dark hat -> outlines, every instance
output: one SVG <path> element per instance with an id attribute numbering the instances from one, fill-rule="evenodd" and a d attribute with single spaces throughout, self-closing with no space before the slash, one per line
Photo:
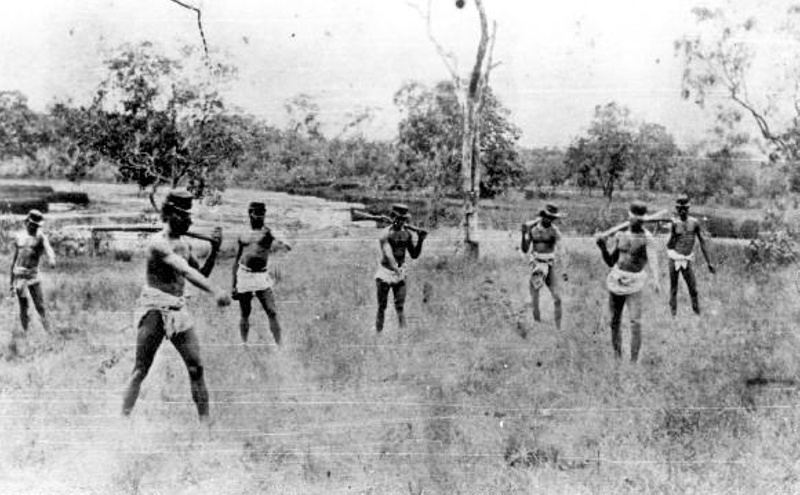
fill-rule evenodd
<path id="1" fill-rule="evenodd" d="M 644 203 L 639 201 L 635 201 L 630 204 L 629 211 L 630 216 L 636 216 L 641 217 L 647 214 L 648 210 L 647 205 Z"/>
<path id="2" fill-rule="evenodd" d="M 26 221 L 29 223 L 39 226 L 41 226 L 44 220 L 42 212 L 36 209 L 31 209 L 28 214 Z"/>
<path id="3" fill-rule="evenodd" d="M 169 191 L 165 200 L 164 206 L 169 206 L 172 210 L 180 213 L 189 214 L 192 207 L 192 202 L 193 198 L 192 194 L 185 190 L 174 189 Z"/>
<path id="4" fill-rule="evenodd" d="M 264 216 L 266 210 L 265 203 L 261 202 L 250 202 L 248 209 L 248 213 L 255 216 Z"/>
<path id="5" fill-rule="evenodd" d="M 548 217 L 554 219 L 563 217 L 559 212 L 559 208 L 555 205 L 551 203 L 546 203 L 544 208 L 540 210 L 539 215 L 542 217 Z"/>
<path id="6" fill-rule="evenodd" d="M 684 194 L 681 195 L 676 198 L 676 208 L 688 208 L 690 205 L 690 200 L 688 196 Z"/>
<path id="7" fill-rule="evenodd" d="M 408 213 L 409 209 L 408 205 L 402 204 L 393 204 L 390 214 L 393 218 L 402 218 L 409 219 L 411 214 Z"/>

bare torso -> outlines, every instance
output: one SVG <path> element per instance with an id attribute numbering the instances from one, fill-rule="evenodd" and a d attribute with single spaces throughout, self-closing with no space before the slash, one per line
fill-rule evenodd
<path id="1" fill-rule="evenodd" d="M 37 271 L 41 257 L 44 252 L 44 238 L 41 231 L 37 231 L 35 235 L 31 235 L 27 232 L 22 232 L 18 234 L 15 241 L 17 250 L 16 266 L 22 268 L 32 271 Z"/>
<path id="2" fill-rule="evenodd" d="M 536 253 L 549 254 L 554 252 L 560 236 L 558 229 L 552 225 L 545 227 L 540 224 L 533 227 L 530 231 L 531 253 Z"/>
<path id="3" fill-rule="evenodd" d="M 684 221 L 677 217 L 672 220 L 671 238 L 668 243 L 668 248 L 672 249 L 682 255 L 689 256 L 693 252 L 695 240 L 699 226 L 699 222 L 693 217 L 689 217 Z"/>
<path id="4" fill-rule="evenodd" d="M 399 267 L 404 264 L 406 252 L 411 246 L 412 240 L 411 234 L 406 229 L 396 230 L 388 228 L 383 237 L 388 243 L 398 266 Z M 381 265 L 387 268 L 391 269 L 391 266 L 384 253 L 382 253 L 381 260 Z"/>
<path id="5" fill-rule="evenodd" d="M 641 272 L 647 264 L 648 260 L 647 248 L 650 241 L 650 236 L 648 232 L 644 231 L 640 233 L 628 231 L 624 231 L 617 234 L 614 239 L 619 255 L 617 266 L 624 271 L 633 272 Z"/>
<path id="6" fill-rule="evenodd" d="M 251 271 L 258 272 L 266 270 L 269 259 L 269 255 L 274 239 L 273 235 L 269 228 L 265 227 L 263 229 L 251 231 L 241 235 L 238 240 L 241 251 L 241 256 L 239 260 L 239 265 L 243 266 Z"/>
<path id="7" fill-rule="evenodd" d="M 188 263 L 192 258 L 190 245 L 180 238 L 172 238 L 161 232 L 155 236 L 147 248 L 146 257 L 146 277 L 147 285 L 180 298 L 184 293 L 185 277 L 169 264 L 165 262 L 165 258 L 171 254 L 184 258 Z"/>

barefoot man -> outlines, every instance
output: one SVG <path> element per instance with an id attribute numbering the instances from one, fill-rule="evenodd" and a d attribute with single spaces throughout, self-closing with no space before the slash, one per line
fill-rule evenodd
<path id="1" fill-rule="evenodd" d="M 49 267 L 55 267 L 55 255 L 47 237 L 40 229 L 44 219 L 42 214 L 39 210 L 33 209 L 29 211 L 25 223 L 25 231 L 19 233 L 15 238 L 10 282 L 12 293 L 16 295 L 19 305 L 21 322 L 23 333 L 27 333 L 30 321 L 28 312 L 31 301 L 39 316 L 45 331 L 51 331 L 45 308 L 38 268 L 41 256 L 45 254 L 48 260 Z M 8 351 L 13 355 L 18 353 L 17 345 L 21 335 L 14 330 Z"/>
<path id="2" fill-rule="evenodd" d="M 265 204 L 260 202 L 251 202 L 248 208 L 251 231 L 241 235 L 237 241 L 238 249 L 232 269 L 232 287 L 234 299 L 238 300 L 240 307 L 240 334 L 243 342 L 247 342 L 252 299 L 253 293 L 268 316 L 270 330 L 277 345 L 281 345 L 281 328 L 278 320 L 273 289 L 274 281 L 267 271 L 270 251 L 275 241 L 275 237 L 270 229 L 264 225 L 265 211 Z M 283 243 L 288 251 L 291 247 Z"/>
<path id="3" fill-rule="evenodd" d="M 129 415 L 135 405 L 141 385 L 147 374 L 162 340 L 169 339 L 181 356 L 187 368 L 191 385 L 191 393 L 201 421 L 206 421 L 209 415 L 208 394 L 203 375 L 204 371 L 200 355 L 199 341 L 183 297 L 186 281 L 211 294 L 219 307 L 230 305 L 229 296 L 206 280 L 214 266 L 221 241 L 221 233 L 215 232 L 210 254 L 201 269 L 191 250 L 191 246 L 180 237 L 187 232 L 191 224 L 192 194 L 182 190 L 174 190 L 169 192 L 162 208 L 162 219 L 165 228 L 151 240 L 146 252 L 146 283 L 139 300 L 141 315 L 138 320 L 137 344 L 134 368 L 125 392 L 122 411 L 125 416 Z"/>
<path id="4" fill-rule="evenodd" d="M 682 274 L 689 292 L 693 311 L 699 315 L 700 311 L 695 275 L 693 270 L 695 238 L 699 241 L 700 247 L 710 273 L 715 274 L 715 269 L 708 255 L 704 238 L 701 231 L 700 225 L 697 219 L 689 216 L 690 200 L 686 195 L 680 195 L 676 201 L 676 209 L 678 217 L 672 219 L 671 233 L 667 245 L 667 255 L 669 259 L 670 293 L 670 309 L 673 317 L 677 316 L 677 292 L 680 273 Z"/>
<path id="5" fill-rule="evenodd" d="M 643 218 L 647 213 L 647 206 L 640 202 L 633 202 L 629 210 L 629 228 L 619 232 L 609 241 L 606 237 L 598 236 L 596 240 L 605 262 L 612 269 L 607 278 L 606 282 L 609 292 L 609 307 L 611 318 L 611 328 L 612 346 L 617 357 L 622 358 L 621 334 L 620 330 L 623 310 L 626 304 L 631 326 L 631 362 L 637 362 L 641 346 L 641 321 L 644 303 L 643 299 L 645 286 L 649 280 L 645 268 L 649 267 L 652 284 L 656 293 L 660 293 L 660 286 L 656 250 L 653 236 L 643 227 Z"/>
<path id="6" fill-rule="evenodd" d="M 562 311 L 562 303 L 559 277 L 566 280 L 566 273 L 560 274 L 558 267 L 566 267 L 566 252 L 563 245 L 560 230 L 552 223 L 561 217 L 557 205 L 547 204 L 539 213 L 539 219 L 524 223 L 522 227 L 521 250 L 527 255 L 530 248 L 530 256 L 529 263 L 532 268 L 529 285 L 533 308 L 533 317 L 536 322 L 540 322 L 539 291 L 545 284 L 550 291 L 554 304 L 554 317 L 556 328 L 561 329 Z"/>
<path id="7" fill-rule="evenodd" d="M 376 280 L 378 305 L 375 328 L 378 333 L 382 332 L 384 324 L 385 312 L 388 302 L 388 294 L 391 289 L 393 293 L 395 307 L 400 327 L 405 329 L 406 323 L 404 309 L 407 287 L 405 279 L 405 256 L 407 251 L 412 259 L 417 259 L 421 252 L 423 243 L 427 234 L 423 231 L 417 231 L 417 242 L 413 243 L 413 238 L 406 225 L 410 218 L 407 205 L 401 204 L 394 204 L 390 216 L 393 224 L 384 230 L 379 240 L 381 255 L 379 267 L 375 275 Z"/>

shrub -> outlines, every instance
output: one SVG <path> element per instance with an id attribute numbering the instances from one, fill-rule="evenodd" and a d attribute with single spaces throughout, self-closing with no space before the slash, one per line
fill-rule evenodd
<path id="1" fill-rule="evenodd" d="M 758 238 L 760 228 L 758 221 L 752 219 L 748 219 L 743 221 L 739 229 L 738 237 L 742 239 L 748 239 L 753 240 Z"/>

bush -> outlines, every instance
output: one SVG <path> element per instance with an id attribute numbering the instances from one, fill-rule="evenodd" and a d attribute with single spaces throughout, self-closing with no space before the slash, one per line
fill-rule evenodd
<path id="1" fill-rule="evenodd" d="M 745 239 L 754 240 L 758 238 L 760 227 L 758 221 L 750 219 L 746 219 L 741 225 L 739 229 L 738 238 Z"/>
<path id="2" fill-rule="evenodd" d="M 707 231 L 714 237 L 736 238 L 739 232 L 733 219 L 724 217 L 718 217 L 709 215 L 705 217 L 704 226 Z"/>

